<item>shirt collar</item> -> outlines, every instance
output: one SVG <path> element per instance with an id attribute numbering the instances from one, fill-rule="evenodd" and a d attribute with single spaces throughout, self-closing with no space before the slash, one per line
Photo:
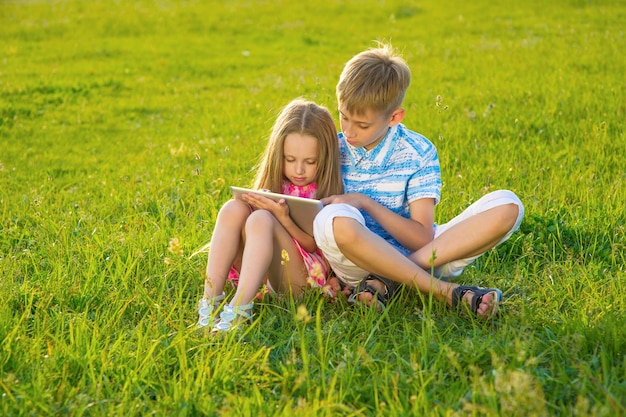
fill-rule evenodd
<path id="1" fill-rule="evenodd" d="M 354 165 L 361 165 L 364 163 L 368 163 L 374 165 L 384 165 L 389 154 L 394 145 L 393 137 L 395 136 L 398 126 L 397 124 L 389 128 L 384 138 L 371 150 L 367 150 L 363 147 L 354 147 L 348 144 L 347 147 L 351 160 Z"/>

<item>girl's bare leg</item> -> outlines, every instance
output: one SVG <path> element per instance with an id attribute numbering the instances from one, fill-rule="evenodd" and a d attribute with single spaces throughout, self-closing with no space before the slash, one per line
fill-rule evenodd
<path id="1" fill-rule="evenodd" d="M 212 237 L 208 257 L 204 290 L 204 299 L 212 299 L 214 296 L 219 295 L 223 292 L 230 268 L 242 255 L 243 241 L 242 239 L 244 226 L 251 213 L 250 208 L 245 202 L 238 200 L 230 200 L 223 205 L 219 212 Z"/>
<path id="2" fill-rule="evenodd" d="M 248 304 L 254 299 L 266 276 L 270 278 L 270 284 L 276 292 L 291 292 L 298 295 L 306 284 L 307 274 L 303 261 L 290 235 L 282 226 L 271 213 L 265 210 L 257 210 L 251 214 L 246 223 L 245 229 L 246 241 L 243 255 L 239 281 L 236 292 L 229 304 L 234 305 L 243 305 Z M 284 249 L 289 260 L 283 263 L 282 253 Z"/>

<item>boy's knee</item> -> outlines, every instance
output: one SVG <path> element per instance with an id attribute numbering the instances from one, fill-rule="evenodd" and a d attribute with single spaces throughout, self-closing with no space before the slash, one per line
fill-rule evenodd
<path id="1" fill-rule="evenodd" d="M 498 217 L 495 220 L 500 226 L 505 236 L 501 242 L 507 239 L 514 232 L 519 229 L 519 228 L 524 216 L 524 207 L 521 201 L 516 194 L 508 190 L 499 190 L 494 192 L 495 196 L 494 200 L 496 209 L 494 215 Z"/>
<path id="2" fill-rule="evenodd" d="M 516 208 L 515 212 L 519 223 L 524 216 L 524 206 L 522 202 L 519 198 L 518 196 L 511 192 L 513 196 L 514 201 L 513 206 L 514 204 Z"/>
<path id="3" fill-rule="evenodd" d="M 510 227 L 514 225 L 519 217 L 520 212 L 520 208 L 517 204 L 511 203 L 505 205 L 501 207 L 500 212 L 500 223 L 505 224 Z"/>
<path id="4" fill-rule="evenodd" d="M 359 211 L 355 208 L 347 204 L 331 204 L 324 207 L 316 217 L 314 221 L 314 237 L 318 246 L 324 254 L 333 253 L 337 248 L 355 241 L 355 234 L 358 229 L 358 225 L 365 226 L 365 221 Z"/>
<path id="5" fill-rule="evenodd" d="M 342 245 L 353 244 L 357 239 L 357 228 L 361 226 L 359 222 L 352 218 L 344 217 L 337 217 L 333 219 L 333 233 L 335 241 L 340 248 Z"/>
<path id="6" fill-rule="evenodd" d="M 492 193 L 495 195 L 495 199 L 502 201 L 503 205 L 512 206 L 515 208 L 514 212 L 516 216 L 520 213 L 523 215 L 524 209 L 523 205 L 521 201 L 517 195 L 513 192 L 509 190 L 499 190 Z"/>
<path id="7" fill-rule="evenodd" d="M 524 215 L 524 207 L 518 196 L 510 190 L 498 190 L 491 193 L 487 198 L 492 201 L 490 204 L 493 208 L 498 207 L 496 215 L 499 216 L 498 223 L 508 227 L 512 227 L 519 224 Z"/>

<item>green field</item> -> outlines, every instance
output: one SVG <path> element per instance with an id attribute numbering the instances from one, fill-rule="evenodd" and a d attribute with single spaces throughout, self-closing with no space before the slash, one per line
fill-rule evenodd
<path id="1" fill-rule="evenodd" d="M 214 415 L 233 416 L 548 416 L 626 416 L 626 134 L 626 0 L 435 1 L 431 0 L 219 1 L 6 1 L 0 1 L 0 416 Z M 527 213 L 519 233 L 466 269 L 459 282 L 500 287 L 506 295 L 502 315 L 490 322 L 477 321 L 407 289 L 383 314 L 328 301 L 313 290 L 299 299 L 267 297 L 257 305 L 254 325 L 224 338 L 206 337 L 193 331 L 207 253 L 193 254 L 209 241 L 218 209 L 229 197 L 227 184 L 250 185 L 255 163 L 279 109 L 298 95 L 328 106 L 336 117 L 334 88 L 345 61 L 377 40 L 391 41 L 409 63 L 414 77 L 405 101 L 406 125 L 430 138 L 439 150 L 444 186 L 435 218 L 444 222 L 487 191 L 506 187 L 520 195 Z M 299 305 L 307 308 L 308 316 L 297 315 Z"/>

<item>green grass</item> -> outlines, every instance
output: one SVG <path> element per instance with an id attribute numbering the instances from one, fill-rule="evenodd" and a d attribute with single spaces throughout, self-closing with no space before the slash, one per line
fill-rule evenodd
<path id="1" fill-rule="evenodd" d="M 371 416 L 440 415 L 528 416 L 533 415 L 616 416 L 626 412 L 626 305 L 625 244 L 626 204 L 625 135 L 625 1 L 337 1 L 58 1 L 0 1 L 0 415 L 43 415 L 269 415 Z M 464 272 L 461 282 L 502 287 L 506 298 L 503 315 L 488 323 L 477 322 L 407 290 L 382 315 L 348 307 L 345 302 L 330 304 L 314 291 L 297 300 L 266 298 L 256 309 L 256 321 L 244 332 L 216 340 L 193 332 L 206 255 L 189 256 L 209 240 L 218 208 L 228 199 L 227 184 L 249 185 L 255 163 L 279 108 L 300 95 L 335 109 L 334 88 L 344 62 L 378 39 L 393 41 L 413 70 L 413 81 L 405 102 L 407 125 L 431 138 L 440 151 L 444 188 L 436 219 L 443 222 L 490 189 L 509 188 L 522 197 L 527 213 L 519 233 Z M 179 238 L 184 254 L 167 251 L 172 238 Z M 305 305 L 312 319 L 298 320 L 299 305 Z"/>

